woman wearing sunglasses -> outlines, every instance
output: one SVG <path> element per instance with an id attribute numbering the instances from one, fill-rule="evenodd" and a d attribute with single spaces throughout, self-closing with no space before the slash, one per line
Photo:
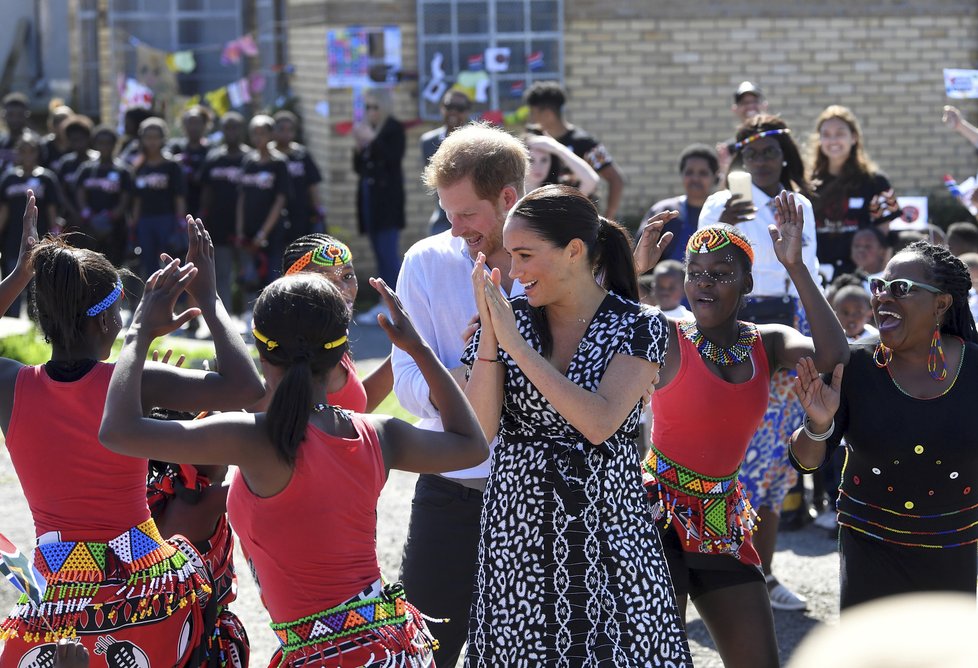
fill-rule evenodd
<path id="1" fill-rule="evenodd" d="M 853 344 L 844 377 L 840 364 L 826 385 L 808 359 L 798 364 L 797 390 L 807 414 L 804 426 L 793 435 L 789 452 L 794 466 L 803 473 L 813 472 L 828 460 L 844 437 L 848 448 L 838 503 L 840 531 L 842 609 L 885 596 L 917 591 L 959 591 L 974 596 L 978 569 L 975 544 L 978 540 L 978 433 L 973 416 L 978 387 L 978 334 L 967 303 L 970 278 L 967 267 L 945 248 L 919 241 L 892 257 L 881 278 L 871 279 L 872 304 L 880 340 Z"/>

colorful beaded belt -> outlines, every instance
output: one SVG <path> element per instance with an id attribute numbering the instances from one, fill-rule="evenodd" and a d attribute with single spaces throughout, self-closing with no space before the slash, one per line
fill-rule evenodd
<path id="1" fill-rule="evenodd" d="M 400 583 L 387 584 L 378 596 L 354 600 L 312 615 L 290 622 L 270 624 L 279 641 L 284 654 L 319 643 L 328 643 L 346 639 L 370 630 L 386 626 L 406 623 L 408 610 L 403 587 Z"/>
<path id="2" fill-rule="evenodd" d="M 650 453 L 642 465 L 644 471 L 653 476 L 660 484 L 687 495 L 703 499 L 708 499 L 724 497 L 731 493 L 736 487 L 739 468 L 730 475 L 723 477 L 711 477 L 700 474 L 673 461 L 657 450 L 653 444 L 650 448 Z"/>

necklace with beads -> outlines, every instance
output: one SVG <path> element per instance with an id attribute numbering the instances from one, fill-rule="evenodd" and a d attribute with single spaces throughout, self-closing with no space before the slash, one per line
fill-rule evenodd
<path id="1" fill-rule="evenodd" d="M 699 329 L 695 321 L 682 321 L 677 325 L 681 334 L 695 346 L 702 357 L 718 366 L 733 366 L 741 363 L 748 359 L 754 344 L 760 336 L 759 331 L 753 323 L 745 322 L 738 322 L 739 332 L 737 341 L 731 347 L 723 347 L 706 338 Z"/>

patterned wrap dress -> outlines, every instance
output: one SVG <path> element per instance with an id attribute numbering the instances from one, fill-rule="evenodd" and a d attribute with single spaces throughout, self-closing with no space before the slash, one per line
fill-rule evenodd
<path id="1" fill-rule="evenodd" d="M 634 440 L 638 432 L 641 405 L 637 403 L 617 432 L 602 444 L 592 445 L 551 406 L 504 351 L 497 352 L 505 366 L 504 397 L 499 437 L 486 490 L 466 667 L 500 666 L 692 666 L 688 646 L 667 567 L 642 483 L 639 455 Z M 567 370 L 566 377 L 588 391 L 596 391 L 614 354 L 623 354 L 662 363 L 667 342 L 666 327 L 658 312 L 609 293 L 593 318 Z M 533 348 L 542 347 L 531 323 L 528 301 L 523 295 L 512 300 L 519 332 Z M 477 335 L 463 355 L 463 362 L 472 365 L 478 345 Z"/>

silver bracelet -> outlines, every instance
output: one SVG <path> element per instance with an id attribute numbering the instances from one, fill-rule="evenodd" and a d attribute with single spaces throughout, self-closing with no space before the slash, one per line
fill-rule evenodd
<path id="1" fill-rule="evenodd" d="M 806 415 L 803 425 L 803 431 L 808 438 L 813 441 L 820 442 L 828 440 L 834 432 L 835 425 L 833 419 L 829 428 L 824 433 L 818 434 L 812 432 L 809 427 L 809 422 L 810 418 Z"/>

